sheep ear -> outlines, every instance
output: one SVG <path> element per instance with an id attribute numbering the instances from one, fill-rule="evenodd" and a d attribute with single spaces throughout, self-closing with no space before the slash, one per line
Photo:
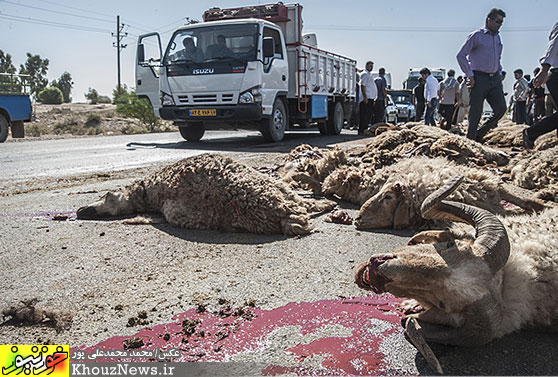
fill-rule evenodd
<path id="1" fill-rule="evenodd" d="M 395 212 L 394 217 L 394 229 L 400 229 L 408 227 L 410 224 L 410 206 L 407 200 L 403 200 L 398 206 Z"/>

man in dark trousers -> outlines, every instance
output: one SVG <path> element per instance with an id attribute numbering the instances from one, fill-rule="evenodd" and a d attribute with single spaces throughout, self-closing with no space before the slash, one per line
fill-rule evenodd
<path id="1" fill-rule="evenodd" d="M 558 103 L 558 23 L 556 23 L 551 31 L 548 44 L 544 56 L 540 59 L 541 69 L 533 80 L 533 84 L 535 88 L 540 87 L 545 83 L 555 103 Z M 558 128 L 558 113 L 553 114 L 545 117 L 541 120 L 523 131 L 523 146 L 527 149 L 533 148 L 536 138 L 542 135 Z"/>
<path id="2" fill-rule="evenodd" d="M 387 82 L 385 78 L 385 68 L 380 68 L 378 72 L 379 76 L 374 79 L 377 89 L 377 97 L 374 103 L 374 123 L 382 122 L 384 121 L 387 93 Z"/>
<path id="3" fill-rule="evenodd" d="M 425 103 L 424 90 L 425 82 L 424 80 L 421 76 L 419 79 L 419 83 L 414 89 L 414 97 L 415 103 L 414 103 L 416 111 L 415 121 L 418 122 L 421 120 L 424 113 L 425 107 Z"/>
<path id="4" fill-rule="evenodd" d="M 373 112 L 374 102 L 377 96 L 377 88 L 372 77 L 373 61 L 368 61 L 365 66 L 365 71 L 361 73 L 360 80 L 362 100 L 360 104 L 360 120 L 358 134 L 363 135 L 365 130 L 368 128 Z"/>
<path id="5" fill-rule="evenodd" d="M 502 9 L 493 8 L 487 15 L 484 28 L 472 32 L 467 38 L 457 55 L 457 60 L 468 81 L 470 89 L 470 111 L 467 138 L 480 141 L 488 131 L 497 126 L 497 122 L 505 114 L 506 108 L 501 76 L 502 68 L 500 60 L 503 46 L 500 38 L 499 31 L 506 15 Z M 493 110 L 493 115 L 477 130 L 482 115 L 485 98 Z"/>

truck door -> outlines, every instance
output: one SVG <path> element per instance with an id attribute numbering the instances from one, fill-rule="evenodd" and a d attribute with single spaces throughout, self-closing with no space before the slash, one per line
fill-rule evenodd
<path id="1" fill-rule="evenodd" d="M 162 53 L 160 37 L 158 33 L 151 33 L 140 35 L 138 39 L 136 59 L 136 94 L 141 98 L 148 98 L 154 110 L 155 115 L 159 116 L 160 100 L 159 77 L 159 70 L 162 66 L 161 63 Z"/>
<path id="2" fill-rule="evenodd" d="M 274 42 L 274 57 L 264 59 L 264 78 L 262 88 L 262 105 L 271 112 L 274 100 L 278 93 L 286 94 L 288 90 L 288 69 L 287 56 L 281 30 L 265 26 L 263 32 L 263 38 L 273 38 Z M 264 113 L 268 113 L 266 110 Z"/>

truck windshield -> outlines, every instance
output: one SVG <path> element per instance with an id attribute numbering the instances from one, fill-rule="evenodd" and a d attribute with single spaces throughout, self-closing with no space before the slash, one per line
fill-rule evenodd
<path id="1" fill-rule="evenodd" d="M 241 25 L 231 25 L 209 26 L 185 29 L 177 31 L 173 36 L 168 46 L 164 60 L 164 65 L 181 64 L 194 62 L 198 63 L 227 60 L 244 62 L 256 59 L 258 36 L 258 24 L 243 24 Z"/>

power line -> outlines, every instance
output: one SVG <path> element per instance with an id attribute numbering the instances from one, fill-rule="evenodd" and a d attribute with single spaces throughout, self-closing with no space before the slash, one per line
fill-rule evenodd
<path id="1" fill-rule="evenodd" d="M 316 30 L 325 30 L 348 31 L 366 31 L 389 32 L 470 32 L 476 28 L 448 28 L 444 27 L 436 28 L 404 27 L 376 27 L 358 26 L 328 25 L 330 26 L 322 25 L 305 25 L 306 28 Z M 522 28 L 510 28 L 501 30 L 501 32 L 533 32 L 548 31 L 551 27 L 524 27 Z"/>
<path id="2" fill-rule="evenodd" d="M 13 15 L 9 15 L 4 13 L 0 13 L 0 18 L 8 19 L 10 20 L 38 24 L 48 26 L 70 29 L 84 31 L 96 32 L 105 33 L 110 33 L 111 31 L 109 30 L 97 28 L 68 24 L 61 23 L 44 20 L 36 19 L 28 17 L 21 17 Z"/>
<path id="3" fill-rule="evenodd" d="M 71 16 L 73 17 L 77 17 L 94 20 L 104 22 L 113 23 L 113 21 L 111 21 L 94 17 L 78 15 L 71 13 L 52 10 L 40 7 L 33 6 L 29 5 L 21 4 L 6 0 L 0 0 L 4 3 L 6 3 L 23 7 L 40 10 L 53 13 Z"/>

